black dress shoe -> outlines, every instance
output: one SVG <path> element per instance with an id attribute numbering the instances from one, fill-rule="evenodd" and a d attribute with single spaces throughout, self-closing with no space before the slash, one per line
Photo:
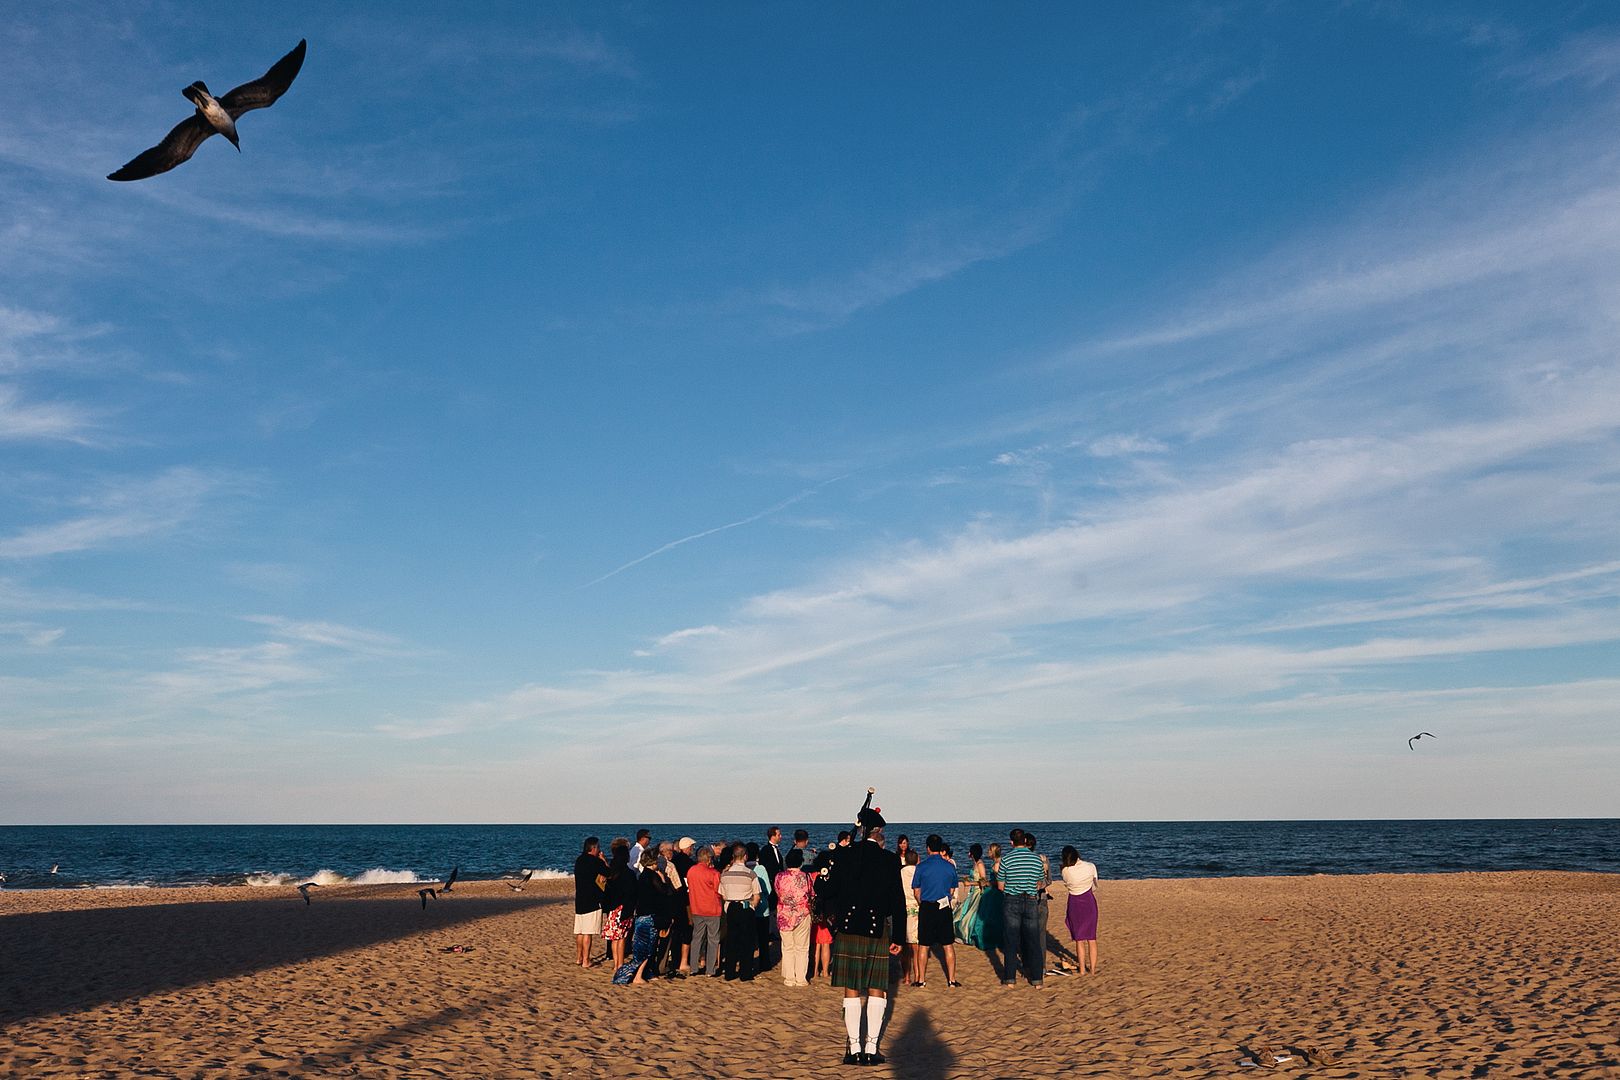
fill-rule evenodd
<path id="1" fill-rule="evenodd" d="M 846 1053 L 843 1059 L 843 1064 L 847 1066 L 850 1065 L 858 1065 L 863 1064 L 864 1055 L 858 1054 L 855 1052 L 851 1051 Z"/>
<path id="2" fill-rule="evenodd" d="M 861 1055 L 863 1059 L 862 1064 L 872 1066 L 882 1065 L 886 1063 L 886 1058 L 880 1053 L 875 1052 Z"/>

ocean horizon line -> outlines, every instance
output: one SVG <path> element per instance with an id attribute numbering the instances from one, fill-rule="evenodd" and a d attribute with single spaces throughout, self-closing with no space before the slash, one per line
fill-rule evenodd
<path id="1" fill-rule="evenodd" d="M 76 821 L 62 822 L 0 822 L 0 828 L 345 828 L 406 827 L 503 828 L 536 827 L 551 828 L 626 825 L 641 827 L 672 825 L 701 827 L 743 825 L 767 826 L 789 821 L 794 827 L 811 825 L 837 827 L 849 823 L 850 819 L 830 820 L 795 819 L 785 818 L 701 821 L 640 819 L 512 822 L 488 821 L 246 821 L 138 822 Z M 1047 818 L 1015 817 L 992 819 L 889 818 L 889 826 L 916 824 L 946 824 L 962 826 L 1026 824 L 1171 825 L 1405 823 L 1490 822 L 1620 822 L 1620 815 L 1536 816 L 1491 815 L 1487 816 L 1388 817 L 1213 818 Z"/>

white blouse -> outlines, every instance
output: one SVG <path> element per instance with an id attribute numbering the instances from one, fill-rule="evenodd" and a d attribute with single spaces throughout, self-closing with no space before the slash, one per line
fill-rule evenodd
<path id="1" fill-rule="evenodd" d="M 1070 895 L 1081 895 L 1092 889 L 1098 880 L 1098 872 L 1094 864 L 1082 860 L 1071 866 L 1062 869 L 1062 880 Z"/>

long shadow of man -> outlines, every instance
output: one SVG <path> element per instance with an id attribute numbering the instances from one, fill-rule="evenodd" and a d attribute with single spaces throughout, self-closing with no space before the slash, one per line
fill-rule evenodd
<path id="1" fill-rule="evenodd" d="M 901 1031 L 889 1041 L 888 1060 L 894 1076 L 900 1080 L 945 1080 L 956 1062 L 956 1055 L 939 1035 L 927 1010 L 918 1009 L 910 1015 Z"/>

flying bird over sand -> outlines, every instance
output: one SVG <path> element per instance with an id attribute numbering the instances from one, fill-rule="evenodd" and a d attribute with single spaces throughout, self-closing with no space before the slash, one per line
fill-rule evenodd
<path id="1" fill-rule="evenodd" d="M 438 898 L 438 892 L 431 888 L 424 888 L 417 891 L 421 902 L 421 907 L 426 910 L 429 898 Z"/>
<path id="2" fill-rule="evenodd" d="M 202 81 L 195 82 L 180 92 L 196 106 L 196 111 L 173 128 L 159 144 L 143 152 L 107 178 L 114 181 L 140 180 L 171 170 L 191 157 L 201 143 L 214 134 L 222 134 L 241 152 L 235 121 L 247 111 L 269 107 L 288 89 L 301 68 L 306 53 L 306 41 L 300 40 L 297 46 L 274 64 L 263 77 L 238 86 L 216 100 Z"/>
<path id="3" fill-rule="evenodd" d="M 1432 733 L 1425 732 L 1421 732 L 1408 739 L 1409 750 L 1415 750 L 1414 742 L 1424 737 L 1435 738 Z"/>
<path id="4" fill-rule="evenodd" d="M 444 884 L 441 886 L 440 891 L 447 893 L 452 890 L 459 874 L 459 865 L 455 865 Z"/>
<path id="5" fill-rule="evenodd" d="M 316 888 L 321 887 L 319 883 L 311 881 L 298 885 L 297 889 L 303 898 L 307 907 L 311 902 L 309 892 L 310 888 Z"/>

